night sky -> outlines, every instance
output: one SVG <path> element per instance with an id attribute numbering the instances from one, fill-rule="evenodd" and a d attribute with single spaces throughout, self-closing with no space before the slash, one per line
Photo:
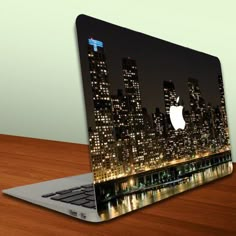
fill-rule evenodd
<path id="1" fill-rule="evenodd" d="M 180 101 L 183 100 L 185 109 L 189 110 L 189 94 L 186 80 L 190 77 L 198 79 L 201 92 L 203 97 L 207 103 L 209 102 L 213 105 L 220 105 L 220 96 L 217 78 L 221 71 L 219 60 L 213 56 L 190 49 L 162 40 L 124 28 L 89 17 L 82 16 L 77 19 L 77 27 L 79 42 L 79 47 L 86 106 L 88 113 L 93 115 L 93 105 L 89 71 L 87 51 L 88 38 L 92 38 L 103 42 L 109 76 L 109 80 L 111 85 L 112 94 L 117 94 L 117 88 L 124 89 L 121 61 L 123 57 L 130 57 L 136 60 L 141 93 L 142 107 L 146 107 L 149 114 L 153 113 L 158 106 L 163 113 L 165 110 L 164 103 L 163 84 L 163 80 L 172 80 L 175 86 L 177 96 L 180 96 Z M 94 117 L 91 115 L 88 118 L 88 125 L 92 127 Z M 188 37 L 187 32 L 183 37 Z"/>

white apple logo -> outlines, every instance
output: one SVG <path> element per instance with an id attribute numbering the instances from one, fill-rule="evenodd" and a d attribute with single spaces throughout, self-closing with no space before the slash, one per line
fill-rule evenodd
<path id="1" fill-rule="evenodd" d="M 172 125 L 173 126 L 175 130 L 180 129 L 184 129 L 185 127 L 185 121 L 183 117 L 183 106 L 171 106 L 170 109 L 170 118 Z M 179 96 L 176 101 L 177 104 L 179 101 Z"/>

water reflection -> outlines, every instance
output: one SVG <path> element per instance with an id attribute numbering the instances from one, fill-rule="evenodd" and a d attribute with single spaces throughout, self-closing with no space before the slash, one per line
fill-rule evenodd
<path id="1" fill-rule="evenodd" d="M 133 194 L 124 196 L 108 202 L 104 204 L 103 211 L 102 209 L 99 213 L 102 219 L 105 220 L 113 218 L 125 213 L 129 212 L 148 205 L 158 201 L 162 200 L 178 193 L 180 193 L 195 187 L 211 181 L 227 175 L 231 173 L 233 169 L 232 162 L 228 162 L 223 164 L 209 168 L 208 168 L 203 171 L 196 173 L 175 185 L 170 187 L 165 187 L 160 189 L 154 190 L 150 190 L 140 193 Z"/>

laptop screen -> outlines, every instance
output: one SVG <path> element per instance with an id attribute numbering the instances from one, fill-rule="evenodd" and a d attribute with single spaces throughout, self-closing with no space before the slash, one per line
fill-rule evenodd
<path id="1" fill-rule="evenodd" d="M 96 193 L 97 206 L 99 214 L 103 219 L 109 219 L 153 203 L 232 173 L 232 163 L 229 140 L 229 135 L 221 69 L 219 59 L 213 56 L 184 47 L 137 32 L 124 28 L 84 15 L 80 15 L 76 22 L 78 34 L 79 49 L 88 127 L 90 155 Z"/>

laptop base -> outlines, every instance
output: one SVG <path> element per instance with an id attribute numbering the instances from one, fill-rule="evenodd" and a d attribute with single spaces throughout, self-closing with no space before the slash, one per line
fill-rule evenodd
<path id="1" fill-rule="evenodd" d="M 17 187 L 12 188 L 4 190 L 3 189 L 3 193 L 32 203 L 38 205 L 57 211 L 76 218 L 87 221 L 92 222 L 100 222 L 103 220 L 98 216 L 97 209 L 86 208 L 84 207 L 66 203 L 58 201 L 51 200 L 50 198 L 43 198 L 42 195 L 51 192 L 56 192 L 66 188 L 71 188 L 82 185 L 91 184 L 93 179 L 93 174 L 91 173 L 81 175 L 68 177 L 47 181 L 34 184 Z"/>

